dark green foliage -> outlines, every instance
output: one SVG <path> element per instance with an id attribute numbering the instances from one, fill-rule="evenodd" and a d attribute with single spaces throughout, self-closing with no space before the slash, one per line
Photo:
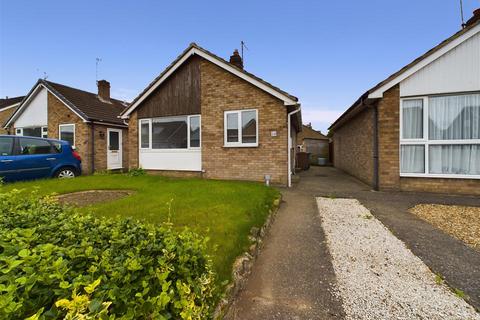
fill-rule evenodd
<path id="1" fill-rule="evenodd" d="M 128 171 L 128 175 L 133 177 L 137 176 L 141 176 L 146 175 L 146 171 L 142 168 L 133 168 Z"/>
<path id="2" fill-rule="evenodd" d="M 206 240 L 187 229 L 180 232 L 165 224 L 157 226 L 130 219 L 99 218 L 86 214 L 79 214 L 74 209 L 62 208 L 50 197 L 41 198 L 35 194 L 14 190 L 0 195 L 0 319 L 23 319 L 39 312 L 40 318 L 53 319 L 65 317 L 70 298 L 73 302 L 78 294 L 89 293 L 79 297 L 88 303 L 88 314 L 93 320 L 97 311 L 105 319 L 105 306 L 110 305 L 108 309 L 109 318 L 124 319 L 148 318 L 161 319 L 205 319 L 211 316 L 213 305 L 217 299 L 215 291 L 215 278 L 210 260 L 206 252 Z"/>

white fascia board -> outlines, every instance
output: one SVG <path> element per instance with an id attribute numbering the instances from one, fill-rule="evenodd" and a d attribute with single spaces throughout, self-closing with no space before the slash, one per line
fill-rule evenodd
<path id="1" fill-rule="evenodd" d="M 51 93 L 69 109 L 73 112 L 85 122 L 90 122 L 87 120 L 68 105 L 54 93 L 47 88 L 47 87 L 40 83 L 37 86 L 15 112 L 11 117 L 7 123 L 5 124 L 4 128 L 6 128 L 14 121 L 18 118 L 18 117 L 28 105 L 32 98 L 35 97 L 39 90 L 44 89 Z M 48 99 L 47 102 L 48 104 Z"/>
<path id="2" fill-rule="evenodd" d="M 130 113 L 156 89 L 191 56 L 195 54 L 203 58 L 228 71 L 252 84 L 283 101 L 285 105 L 296 105 L 298 102 L 257 80 L 240 71 L 224 62 L 202 51 L 192 47 L 190 50 L 186 52 L 182 58 L 174 65 L 148 90 L 131 106 L 128 109 L 121 117 L 123 119 L 128 119 Z"/>
<path id="3" fill-rule="evenodd" d="M 20 105 L 22 103 L 20 102 L 13 104 L 9 106 L 5 107 L 1 109 L 0 108 L 0 112 L 16 107 Z"/>
<path id="4" fill-rule="evenodd" d="M 383 93 L 395 85 L 399 83 L 409 77 L 416 72 L 423 68 L 459 45 L 473 36 L 480 32 L 480 24 L 479 24 L 461 36 L 454 40 L 444 47 L 422 60 L 410 68 L 406 70 L 395 78 L 369 94 L 368 98 L 374 99 L 383 97 Z"/>

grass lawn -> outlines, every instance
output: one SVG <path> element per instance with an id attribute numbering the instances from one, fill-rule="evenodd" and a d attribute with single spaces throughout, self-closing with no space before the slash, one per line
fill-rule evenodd
<path id="1" fill-rule="evenodd" d="M 45 194 L 57 193 L 61 194 L 84 190 L 103 189 L 121 189 L 134 190 L 134 193 L 124 198 L 102 203 L 93 204 L 79 209 L 83 212 L 87 212 L 108 217 L 127 216 L 154 223 L 160 223 L 168 220 L 170 206 L 171 223 L 180 228 L 186 226 L 193 230 L 210 238 L 210 250 L 220 281 L 230 280 L 232 264 L 236 257 L 249 247 L 248 235 L 250 230 L 253 226 L 261 226 L 266 218 L 274 200 L 279 194 L 277 190 L 252 182 L 225 181 L 196 179 L 177 179 L 148 175 L 133 177 L 119 174 L 105 175 L 85 176 L 73 179 L 59 180 L 52 179 L 8 184 L 1 187 L 4 191 L 14 189 L 31 189 L 35 186 L 39 187 L 39 194 Z"/>

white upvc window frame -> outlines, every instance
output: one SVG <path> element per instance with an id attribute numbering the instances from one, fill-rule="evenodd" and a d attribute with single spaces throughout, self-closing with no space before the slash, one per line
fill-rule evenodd
<path id="1" fill-rule="evenodd" d="M 48 138 L 48 127 L 46 126 L 40 126 L 41 134 L 41 138 Z M 15 135 L 19 136 L 23 136 L 23 129 L 26 128 L 30 128 L 28 127 L 17 127 L 19 128 L 15 128 Z"/>
<path id="2" fill-rule="evenodd" d="M 259 147 L 259 126 L 258 109 L 241 109 L 239 110 L 234 110 L 224 111 L 224 147 L 230 148 L 253 147 Z M 243 137 L 242 132 L 242 112 L 247 112 L 250 111 L 255 111 L 256 123 L 256 143 L 243 143 L 242 141 Z M 237 114 L 238 128 L 238 142 L 227 142 L 227 114 Z"/>
<path id="3" fill-rule="evenodd" d="M 435 178 L 466 179 L 480 179 L 480 175 L 450 174 L 435 174 L 429 173 L 429 145 L 445 145 L 480 144 L 480 139 L 450 140 L 429 140 L 429 117 L 429 98 L 432 96 L 416 96 L 412 97 L 400 98 L 399 127 L 399 165 L 400 177 L 412 177 Z M 403 139 L 403 102 L 409 100 L 419 100 L 423 99 L 423 137 L 418 139 Z M 425 163 L 424 165 L 425 173 L 401 173 L 401 149 L 402 145 L 424 145 L 424 159 Z M 440 94 L 434 96 L 444 96 L 451 95 L 453 94 Z M 457 95 L 461 95 L 464 93 L 454 94 Z"/>
<path id="4" fill-rule="evenodd" d="M 73 126 L 73 143 L 72 147 L 74 147 L 76 144 L 76 125 L 74 123 L 70 123 L 68 124 L 59 124 L 58 131 L 58 139 L 61 140 L 61 128 L 64 127 L 69 126 Z"/>
<path id="5" fill-rule="evenodd" d="M 42 126 L 41 128 L 41 132 L 42 138 L 48 138 L 48 127 L 46 126 Z"/>
<path id="6" fill-rule="evenodd" d="M 196 114 L 194 115 L 187 115 L 187 148 L 183 148 L 159 149 L 152 149 L 152 121 L 156 119 L 162 119 L 176 117 L 184 116 L 186 115 L 173 116 L 161 117 L 147 118 L 143 118 L 138 120 L 138 138 L 139 150 L 151 150 L 157 152 L 161 152 L 165 151 L 166 152 L 179 151 L 200 150 L 202 145 L 202 128 L 201 124 L 202 119 L 200 114 Z M 199 119 L 200 130 L 199 143 L 199 147 L 190 147 L 190 119 L 194 117 L 198 117 Z M 148 123 L 148 128 L 149 136 L 148 147 L 142 147 L 142 140 L 141 135 L 142 131 L 141 127 L 143 123 Z"/>

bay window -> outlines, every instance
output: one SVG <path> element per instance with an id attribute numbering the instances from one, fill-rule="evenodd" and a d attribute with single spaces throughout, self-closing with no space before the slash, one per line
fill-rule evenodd
<path id="1" fill-rule="evenodd" d="M 179 116 L 144 119 L 139 120 L 139 131 L 140 149 L 193 149 L 200 148 L 200 115 L 193 115 L 191 116 Z"/>
<path id="2" fill-rule="evenodd" d="M 400 129 L 400 176 L 414 176 L 460 178 L 480 178 L 480 92 L 470 94 L 436 96 L 402 99 L 400 111 L 401 124 Z"/>
<path id="3" fill-rule="evenodd" d="M 258 111 L 255 109 L 248 109 L 250 110 L 227 111 L 224 114 L 224 124 L 225 128 L 224 137 L 224 145 L 227 147 L 254 147 L 258 146 Z"/>

